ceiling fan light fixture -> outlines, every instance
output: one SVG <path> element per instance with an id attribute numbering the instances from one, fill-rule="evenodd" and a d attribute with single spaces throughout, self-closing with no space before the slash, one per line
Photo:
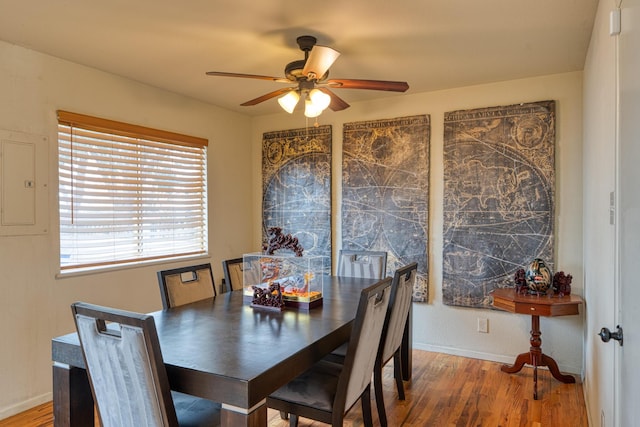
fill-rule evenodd
<path id="1" fill-rule="evenodd" d="M 307 98 L 305 101 L 305 108 L 304 115 L 309 118 L 313 118 L 317 117 L 322 113 L 322 109 L 318 108 L 313 102 L 311 99 Z"/>
<path id="2" fill-rule="evenodd" d="M 331 101 L 331 97 L 329 95 L 318 89 L 312 89 L 305 98 L 305 116 L 311 118 L 319 116 L 329 105 Z"/>
<path id="3" fill-rule="evenodd" d="M 331 101 L 331 97 L 327 94 L 318 89 L 312 89 L 309 94 L 309 97 L 314 106 L 322 111 L 328 107 Z"/>
<path id="4" fill-rule="evenodd" d="M 288 92 L 284 95 L 278 98 L 278 102 L 283 109 L 290 114 L 292 114 L 299 100 L 300 95 L 294 90 Z"/>

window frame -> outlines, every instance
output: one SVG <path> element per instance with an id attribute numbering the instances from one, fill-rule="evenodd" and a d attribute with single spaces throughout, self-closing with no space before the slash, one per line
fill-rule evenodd
<path id="1" fill-rule="evenodd" d="M 140 265 L 152 262 L 169 261 L 187 258 L 208 256 L 208 208 L 207 139 L 111 120 L 66 111 L 58 110 L 58 225 L 59 252 L 58 267 L 60 275 Z M 112 249 L 113 254 L 103 253 L 103 259 L 87 261 L 81 245 L 92 240 L 83 240 L 78 236 L 102 233 L 114 241 L 122 241 L 115 236 L 124 234 L 113 225 L 90 226 L 73 224 L 89 217 L 83 217 L 76 194 L 86 182 L 88 189 L 108 190 L 112 209 L 92 206 L 94 212 L 99 212 L 101 220 L 108 217 L 102 213 L 110 213 L 115 218 L 118 210 L 122 209 L 129 214 L 135 211 L 137 216 L 123 222 L 130 227 L 124 230 L 128 256 L 117 254 L 118 249 Z M 174 226 L 165 224 L 172 213 L 155 220 L 165 223 L 154 228 L 149 218 L 151 211 L 158 212 L 160 200 L 188 213 L 176 213 Z M 116 170 L 101 175 L 109 164 L 117 169 L 122 166 L 121 159 L 130 160 L 136 165 L 131 170 L 139 176 L 122 185 L 122 173 Z M 87 152 L 74 156 L 74 144 L 96 150 L 97 146 L 114 144 L 112 158 L 107 153 L 95 158 Z M 169 242 L 186 242 L 188 249 L 172 248 L 171 244 L 164 245 L 164 241 L 150 235 L 175 230 L 177 235 L 169 236 Z M 64 262 L 63 258 L 72 252 L 63 245 L 69 235 L 76 246 L 73 263 Z M 80 172 L 73 168 L 83 159 L 91 171 Z M 184 194 L 193 195 L 192 206 L 182 207 L 186 203 L 179 200 Z M 86 211 L 94 201 L 90 195 L 81 200 Z M 196 217 L 195 225 L 185 225 L 187 216 L 192 214 Z M 188 179 L 190 188 L 178 190 L 174 186 L 183 185 Z M 159 175 L 167 179 L 160 184 L 154 179 Z M 180 237 L 174 237 L 192 230 L 195 240 L 187 234 Z M 137 211 L 131 208 L 136 202 L 143 206 Z M 102 177 L 109 184 L 100 188 Z M 165 161 L 152 165 L 159 158 Z M 150 243 L 154 249 L 144 249 Z M 86 160 L 93 162 L 93 166 L 88 166 Z M 96 186 L 92 187 L 90 181 L 96 181 Z M 122 198 L 123 191 L 129 195 Z"/>

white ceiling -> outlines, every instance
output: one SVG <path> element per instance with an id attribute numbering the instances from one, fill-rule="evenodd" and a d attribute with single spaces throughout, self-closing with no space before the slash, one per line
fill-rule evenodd
<path id="1" fill-rule="evenodd" d="M 235 78 L 205 76 L 209 70 L 283 77 L 285 64 L 305 57 L 296 44 L 296 37 L 309 34 L 318 38 L 318 44 L 328 45 L 342 53 L 331 69 L 330 78 L 345 78 L 407 81 L 410 87 L 406 94 L 550 74 L 582 70 L 598 0 L 327 0 L 320 2 L 280 0 L 0 0 L 0 39 L 12 43 L 251 115 L 269 114 L 281 111 L 275 98 L 253 107 L 240 107 L 241 103 L 282 87 L 283 83 Z M 403 94 L 367 90 L 337 89 L 336 93 L 348 103 Z"/>

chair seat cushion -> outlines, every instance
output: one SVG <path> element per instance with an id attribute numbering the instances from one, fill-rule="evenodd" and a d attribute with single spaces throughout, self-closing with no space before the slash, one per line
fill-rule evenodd
<path id="1" fill-rule="evenodd" d="M 332 351 L 331 354 L 338 356 L 340 356 L 344 359 L 346 356 L 348 348 L 348 342 L 346 342 Z"/>
<path id="2" fill-rule="evenodd" d="M 331 353 L 324 357 L 324 360 L 336 363 L 343 364 L 345 360 L 348 348 L 349 343 L 346 342 L 332 351 Z"/>
<path id="3" fill-rule="evenodd" d="M 276 399 L 290 402 L 297 405 L 305 406 L 323 411 L 331 412 L 337 388 L 338 380 L 342 369 L 342 365 L 324 360 L 321 360 L 311 368 L 270 395 L 270 399 Z"/>
<path id="4" fill-rule="evenodd" d="M 215 427 L 220 426 L 220 411 L 221 407 L 220 403 L 201 398 L 173 391 L 171 392 L 178 421 L 180 427 Z"/>

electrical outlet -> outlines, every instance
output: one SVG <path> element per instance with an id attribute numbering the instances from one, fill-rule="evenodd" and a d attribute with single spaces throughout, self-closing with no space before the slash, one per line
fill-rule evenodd
<path id="1" fill-rule="evenodd" d="M 488 333 L 488 319 L 479 317 L 478 319 L 477 317 L 477 331 L 483 333 Z"/>

